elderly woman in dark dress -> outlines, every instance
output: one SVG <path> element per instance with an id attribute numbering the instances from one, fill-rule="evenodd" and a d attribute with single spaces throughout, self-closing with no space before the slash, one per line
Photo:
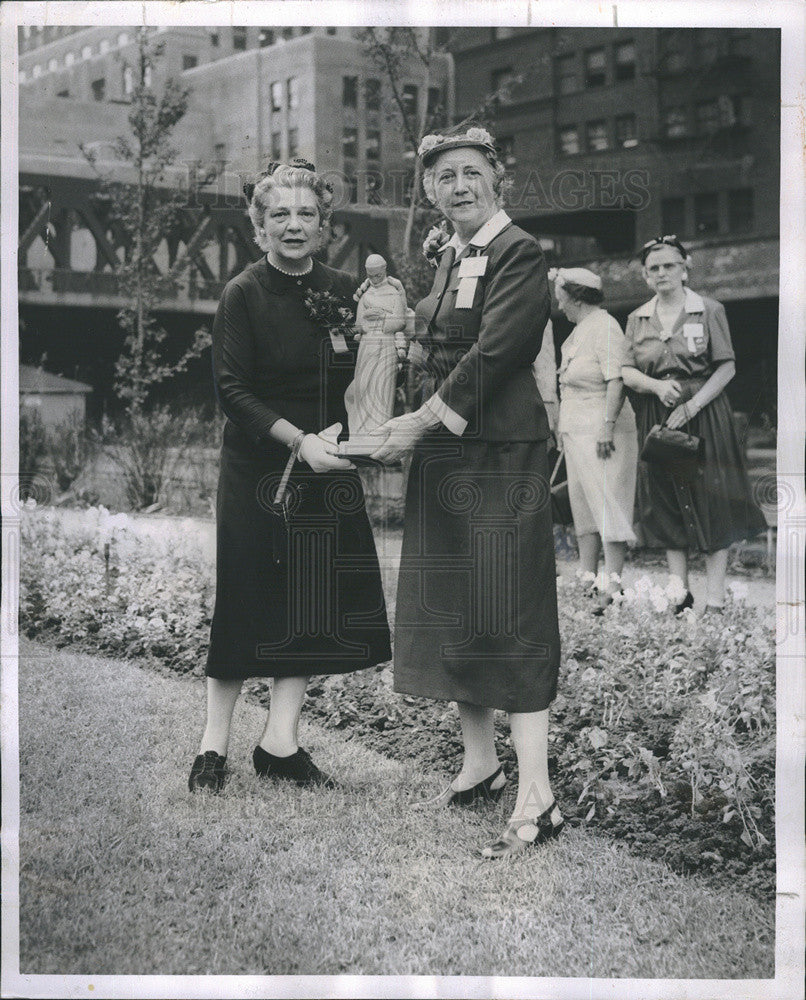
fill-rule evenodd
<path id="1" fill-rule="evenodd" d="M 664 422 L 672 429 L 688 425 L 692 434 L 704 440 L 703 473 L 692 483 L 681 481 L 664 468 L 640 460 L 638 470 L 637 507 L 645 545 L 666 548 L 670 574 L 680 579 L 687 591 L 675 610 L 677 614 L 694 605 L 688 586 L 688 552 L 704 552 L 707 578 L 706 612 L 722 612 L 729 544 L 765 530 L 766 520 L 753 501 L 740 443 L 725 388 L 735 374 L 734 355 L 724 307 L 718 302 L 695 293 L 686 286 L 688 253 L 675 236 L 664 236 L 646 243 L 641 254 L 644 278 L 656 296 L 628 316 L 625 334 L 627 343 L 623 376 L 625 386 L 633 391 L 640 446 L 653 425 Z"/>
<path id="2" fill-rule="evenodd" d="M 316 322 L 304 300 L 309 291 L 328 292 L 351 305 L 354 279 L 312 259 L 331 209 L 332 193 L 309 163 L 273 165 L 251 192 L 249 211 L 258 244 L 266 254 L 226 285 L 213 327 L 213 352 L 215 391 L 227 418 L 224 430 L 217 505 L 217 592 L 207 664 L 207 722 L 189 780 L 190 789 L 223 787 L 231 717 L 245 677 L 273 677 L 270 713 L 252 759 L 257 775 L 287 779 L 300 784 L 332 784 L 297 743 L 297 726 L 309 675 L 345 673 L 389 660 L 391 652 L 380 573 L 360 480 L 351 463 L 337 456 L 338 425 L 346 426 L 344 392 L 352 379 L 355 349 Z M 284 472 L 289 472 L 284 497 L 288 520 L 276 513 Z"/>
<path id="3" fill-rule="evenodd" d="M 504 171 L 489 133 L 477 127 L 454 135 L 425 137 L 421 145 L 425 191 L 454 227 L 454 234 L 442 251 L 432 291 L 416 308 L 416 333 L 408 357 L 424 366 L 430 386 L 420 409 L 387 422 L 377 433 L 388 436 L 372 457 L 389 462 L 414 449 L 408 480 L 395 627 L 395 690 L 458 704 L 465 756 L 460 772 L 433 804 L 462 806 L 480 798 L 497 798 L 505 783 L 494 740 L 494 709 L 507 710 L 518 763 L 519 785 L 513 813 L 501 837 L 481 851 L 485 858 L 501 858 L 556 837 L 564 825 L 550 788 L 547 758 L 548 710 L 556 691 L 560 655 L 552 526 L 547 479 L 547 417 L 531 370 L 551 311 L 546 266 L 537 241 L 513 224 L 501 207 Z"/>

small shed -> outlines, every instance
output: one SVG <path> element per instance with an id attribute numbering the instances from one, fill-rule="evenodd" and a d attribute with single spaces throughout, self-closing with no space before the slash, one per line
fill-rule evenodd
<path id="1" fill-rule="evenodd" d="M 45 427 L 53 427 L 76 415 L 83 420 L 86 413 L 86 396 L 93 391 L 91 385 L 48 372 L 40 368 L 20 364 L 19 377 L 20 413 L 37 413 Z"/>

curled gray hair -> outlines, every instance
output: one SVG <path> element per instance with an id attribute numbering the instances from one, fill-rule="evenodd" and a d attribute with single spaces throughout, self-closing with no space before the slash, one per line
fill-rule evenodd
<path id="1" fill-rule="evenodd" d="M 506 175 L 506 170 L 503 164 L 496 155 L 485 151 L 478 150 L 490 165 L 493 171 L 493 189 L 498 207 L 503 207 L 505 191 L 509 186 L 509 180 Z M 431 204 L 436 204 L 435 177 L 439 161 L 442 156 L 438 156 L 434 163 L 424 168 L 422 178 L 423 188 L 428 199 Z"/>
<path id="2" fill-rule="evenodd" d="M 322 176 L 309 169 L 284 164 L 279 166 L 270 174 L 264 177 L 256 184 L 249 204 L 248 213 L 255 230 L 255 242 L 262 251 L 267 252 L 269 248 L 268 240 L 258 235 L 258 230 L 262 229 L 266 210 L 269 206 L 269 194 L 274 187 L 295 188 L 307 188 L 313 191 L 316 197 L 321 225 L 325 225 L 330 219 L 333 209 L 333 193 L 326 181 Z"/>

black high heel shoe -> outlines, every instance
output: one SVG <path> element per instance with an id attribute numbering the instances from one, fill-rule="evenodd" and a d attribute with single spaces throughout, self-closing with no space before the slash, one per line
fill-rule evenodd
<path id="1" fill-rule="evenodd" d="M 497 801 L 503 793 L 506 781 L 496 788 L 492 788 L 492 783 L 503 773 L 503 769 L 500 765 L 491 775 L 467 789 L 455 791 L 450 786 L 431 799 L 415 804 L 414 808 L 442 808 L 454 805 L 465 806 L 470 805 L 480 800 L 491 802 Z"/>
<path id="2" fill-rule="evenodd" d="M 298 748 L 294 754 L 282 757 L 271 754 L 258 745 L 253 752 L 253 764 L 258 778 L 278 778 L 291 781 L 300 786 L 318 786 L 330 789 L 338 787 L 337 782 L 330 776 L 321 771 L 313 762 L 308 752 L 302 748 Z"/>
<path id="3" fill-rule="evenodd" d="M 674 610 L 674 615 L 680 615 L 684 611 L 693 607 L 694 603 L 693 594 L 689 591 L 687 591 L 683 601 L 675 605 Z"/>
<path id="4" fill-rule="evenodd" d="M 539 846 L 559 837 L 566 824 L 562 818 L 555 824 L 551 819 L 551 815 L 557 805 L 554 800 L 549 807 L 535 819 L 526 819 L 509 823 L 499 838 L 481 850 L 481 855 L 486 859 L 499 859 L 522 853 L 531 847 Z"/>
<path id="5" fill-rule="evenodd" d="M 214 792 L 220 792 L 227 778 L 226 757 L 210 749 L 202 754 L 197 755 L 192 766 L 188 782 L 189 789 L 192 793 L 197 790 L 208 790 Z"/>

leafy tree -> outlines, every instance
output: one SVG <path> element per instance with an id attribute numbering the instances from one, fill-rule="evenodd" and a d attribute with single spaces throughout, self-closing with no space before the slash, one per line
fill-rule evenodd
<path id="1" fill-rule="evenodd" d="M 115 390 L 130 417 L 141 412 L 155 386 L 186 369 L 191 359 L 198 357 L 211 341 L 206 328 L 197 329 L 193 342 L 177 360 L 168 360 L 164 345 L 168 333 L 157 321 L 155 311 L 161 299 L 173 293 L 190 262 L 189 255 L 176 259 L 168 274 L 161 274 L 155 262 L 155 253 L 176 228 L 182 208 L 187 204 L 187 191 L 172 185 L 170 175 L 179 155 L 171 143 L 172 133 L 187 111 L 190 91 L 169 78 L 158 93 L 152 86 L 152 71 L 163 54 L 164 45 L 155 43 L 148 28 L 138 30 L 136 64 L 132 77 L 133 86 L 128 116 L 129 134 L 118 136 L 113 145 L 117 157 L 127 176 L 124 181 L 99 172 L 96 153 L 82 143 L 81 150 L 99 176 L 100 197 L 107 205 L 106 222 L 118 235 L 124 247 L 124 257 L 116 269 L 120 290 L 130 302 L 118 312 L 118 322 L 125 335 L 123 350 L 115 364 Z M 209 183 L 216 175 L 212 172 L 198 182 Z"/>

